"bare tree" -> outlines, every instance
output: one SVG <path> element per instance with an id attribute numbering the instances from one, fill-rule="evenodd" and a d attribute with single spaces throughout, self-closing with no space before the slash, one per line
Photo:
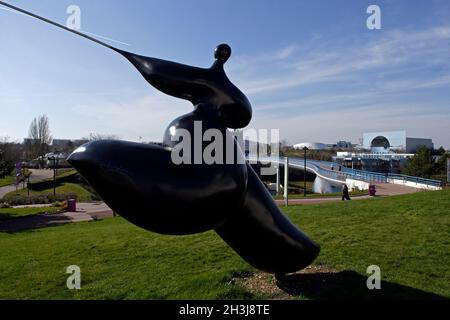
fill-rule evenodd
<path id="1" fill-rule="evenodd" d="M 34 118 L 30 125 L 29 129 L 28 138 L 28 148 L 30 152 L 29 156 L 33 158 L 41 157 L 47 152 L 52 141 L 52 137 L 50 133 L 49 124 L 49 120 L 46 115 L 42 115 L 37 118 Z"/>

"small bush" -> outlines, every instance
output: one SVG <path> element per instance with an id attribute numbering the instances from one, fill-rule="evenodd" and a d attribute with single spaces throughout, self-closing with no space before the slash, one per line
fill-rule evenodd
<path id="1" fill-rule="evenodd" d="M 55 196 L 52 194 L 42 194 L 44 195 L 22 196 L 15 196 L 8 198 L 8 203 L 12 206 L 26 205 L 41 204 L 51 204 L 57 202 L 63 202 L 69 199 L 76 199 L 76 194 L 58 194 Z"/>
<path id="2" fill-rule="evenodd" d="M 5 202 L 4 203 L 0 203 L 0 209 L 7 209 L 11 207 L 11 205 L 9 203 Z"/>
<path id="3" fill-rule="evenodd" d="M 68 206 L 68 202 L 66 201 L 58 201 L 56 202 L 51 206 L 56 207 L 57 207 L 65 211 L 66 209 L 67 211 Z"/>

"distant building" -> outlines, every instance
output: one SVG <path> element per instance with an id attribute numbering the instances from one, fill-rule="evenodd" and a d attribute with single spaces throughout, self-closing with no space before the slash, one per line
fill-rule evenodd
<path id="1" fill-rule="evenodd" d="M 351 142 L 347 141 L 338 141 L 335 146 L 336 148 L 347 149 L 353 148 L 354 146 Z"/>
<path id="2" fill-rule="evenodd" d="M 60 148 L 75 147 L 79 146 L 88 142 L 88 140 L 80 139 L 75 140 L 65 139 L 53 139 L 52 144 L 53 147 L 56 148 Z"/>
<path id="3" fill-rule="evenodd" d="M 38 139 L 24 138 L 23 143 L 24 145 L 28 145 L 36 143 L 37 143 L 41 140 Z"/>
<path id="4" fill-rule="evenodd" d="M 386 132 L 371 132 L 363 134 L 362 149 L 370 150 L 367 152 L 338 152 L 333 158 L 333 160 L 340 163 L 345 166 L 363 170 L 387 173 L 400 173 L 409 158 L 411 158 L 420 146 L 424 146 L 433 150 L 434 146 L 432 140 L 424 138 L 411 138 L 406 136 L 406 131 L 388 131 Z"/>
<path id="5" fill-rule="evenodd" d="M 333 161 L 337 162 L 346 167 L 384 173 L 400 173 L 409 158 L 413 157 L 414 154 L 397 153 L 392 151 L 359 153 L 360 152 L 350 152 L 337 152 L 336 156 L 333 156 Z"/>
<path id="6" fill-rule="evenodd" d="M 424 146 L 433 150 L 434 146 L 432 139 L 422 138 L 411 138 L 406 136 L 406 131 L 388 131 L 386 132 L 371 132 L 363 134 L 363 148 L 371 150 L 371 152 L 378 152 L 382 153 L 386 152 L 390 150 L 395 151 L 399 151 L 407 153 L 415 153 L 420 146 Z"/>
<path id="7" fill-rule="evenodd" d="M 305 147 L 306 147 L 310 150 L 325 150 L 330 149 L 330 146 L 326 144 L 317 142 L 302 142 L 304 143 L 300 143 L 293 145 L 294 150 L 295 149 L 302 149 Z"/>

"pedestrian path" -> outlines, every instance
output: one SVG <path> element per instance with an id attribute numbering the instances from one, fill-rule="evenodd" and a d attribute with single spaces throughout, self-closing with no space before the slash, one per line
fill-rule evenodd
<path id="1" fill-rule="evenodd" d="M 13 185 L 7 185 L 9 186 L 0 187 L 0 200 L 7 194 L 11 192 L 16 191 L 16 187 Z M 22 185 L 21 185 L 17 188 L 20 190 L 22 189 Z"/>
<path id="2" fill-rule="evenodd" d="M 423 190 L 415 188 L 402 185 L 391 184 L 387 183 L 376 183 L 376 197 L 390 196 L 397 195 L 408 194 L 418 192 L 423 192 Z M 342 197 L 325 197 L 323 198 L 305 198 L 289 199 L 289 204 L 310 204 L 325 203 L 335 201 L 342 201 Z M 371 198 L 373 198 L 368 195 L 352 196 L 351 199 L 354 200 L 361 200 Z M 280 205 L 285 203 L 285 199 L 280 199 L 275 202 Z"/>
<path id="3" fill-rule="evenodd" d="M 114 216 L 112 210 L 107 207 L 105 203 L 101 202 L 95 203 L 77 203 L 77 212 L 67 212 L 52 214 L 44 214 L 20 218 L 4 220 L 0 221 L 0 232 L 15 232 L 63 224 L 67 223 L 91 221 Z M 44 205 L 31 205 L 27 206 L 17 206 L 22 208 L 27 207 L 41 207 Z"/>

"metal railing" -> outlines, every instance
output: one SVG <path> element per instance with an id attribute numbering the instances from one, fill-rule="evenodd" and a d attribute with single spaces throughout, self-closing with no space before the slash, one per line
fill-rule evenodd
<path id="1" fill-rule="evenodd" d="M 441 181 L 437 180 L 411 176 L 398 174 L 391 174 L 367 171 L 363 170 L 347 168 L 337 163 L 327 161 L 315 160 L 311 160 L 307 159 L 306 165 L 309 170 L 324 177 L 345 182 L 346 179 L 362 180 L 361 181 L 381 183 L 389 183 L 393 180 L 401 180 L 405 183 L 408 182 L 425 185 L 425 186 L 440 187 L 441 185 Z M 248 160 L 254 161 L 269 162 L 276 163 L 282 167 L 284 163 L 283 157 L 247 157 Z M 296 157 L 289 157 L 289 162 L 291 166 L 300 169 L 304 169 L 304 159 Z M 332 167 L 341 169 L 332 170 L 324 167 Z"/>
<path id="2" fill-rule="evenodd" d="M 388 176 L 390 180 L 391 179 L 401 180 L 405 183 L 406 182 L 410 182 L 418 184 L 422 184 L 427 186 L 440 187 L 442 186 L 442 182 L 440 180 L 436 180 L 432 179 L 418 177 L 405 175 L 397 174 L 389 174 Z"/>

